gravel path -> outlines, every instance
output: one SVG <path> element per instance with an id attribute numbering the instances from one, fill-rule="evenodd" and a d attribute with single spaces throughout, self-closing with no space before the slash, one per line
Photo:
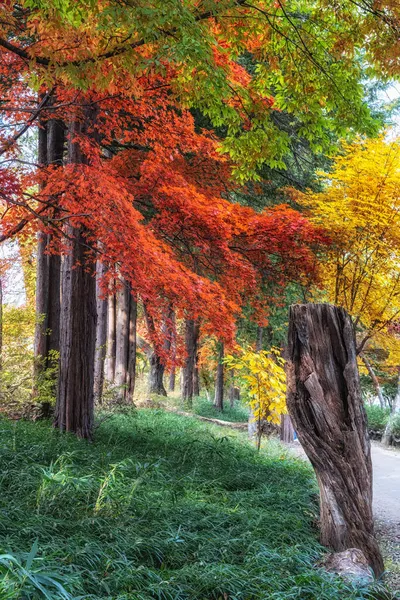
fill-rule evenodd
<path id="1" fill-rule="evenodd" d="M 376 443 L 372 443 L 372 456 L 374 480 L 373 490 L 374 496 L 374 500 L 373 504 L 376 517 L 394 525 L 398 525 L 400 530 L 400 451 L 396 449 L 388 449 Z"/>
<path id="2" fill-rule="evenodd" d="M 388 449 L 377 443 L 372 443 L 372 456 L 374 479 L 373 491 L 374 495 L 373 504 L 376 521 L 376 529 L 384 557 L 388 574 L 387 579 L 392 588 L 400 591 L 400 451 L 396 449 Z"/>

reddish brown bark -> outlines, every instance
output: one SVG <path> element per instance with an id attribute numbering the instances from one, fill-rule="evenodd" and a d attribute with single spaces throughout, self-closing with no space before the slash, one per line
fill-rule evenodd
<path id="1" fill-rule="evenodd" d="M 74 432 L 80 437 L 91 438 L 94 416 L 94 366 L 96 331 L 96 290 L 95 267 L 93 257 L 88 255 L 84 229 L 67 225 L 66 234 L 70 240 L 68 252 L 64 258 L 62 268 L 62 294 L 60 348 L 60 365 L 55 420 L 54 425 L 62 430 Z M 88 110 L 86 123 L 74 121 L 70 124 L 68 154 L 70 163 L 77 165 L 84 163 L 86 159 L 81 153 L 78 145 L 73 141 L 77 134 L 81 133 L 90 120 L 91 115 Z"/>

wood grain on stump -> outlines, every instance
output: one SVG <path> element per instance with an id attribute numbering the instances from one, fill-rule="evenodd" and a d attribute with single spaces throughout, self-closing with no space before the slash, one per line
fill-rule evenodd
<path id="1" fill-rule="evenodd" d="M 321 543 L 338 551 L 354 548 L 362 550 L 377 576 L 381 575 L 384 569 L 381 554 L 375 538 L 372 510 L 372 472 L 370 445 L 360 387 L 353 327 L 350 317 L 344 309 L 326 304 L 291 305 L 289 318 L 288 383 L 287 405 L 300 441 L 315 470 L 320 490 Z"/>

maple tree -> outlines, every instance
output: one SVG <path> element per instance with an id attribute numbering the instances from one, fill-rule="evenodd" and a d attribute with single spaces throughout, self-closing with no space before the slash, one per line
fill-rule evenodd
<path id="1" fill-rule="evenodd" d="M 331 130 L 344 133 L 349 124 L 365 132 L 376 128 L 363 99 L 361 67 L 356 55 L 363 36 L 349 36 L 341 16 L 345 13 L 347 22 L 355 23 L 360 11 L 339 8 L 331 14 L 324 9 L 324 2 L 258 3 L 252 5 L 240 0 L 201 4 L 127 3 L 94 1 L 56 3 L 44 0 L 26 0 L 18 5 L 8 1 L 1 6 L 0 44 L 2 60 L 0 107 L 8 122 L 0 134 L 0 152 L 8 163 L 0 169 L 3 202 L 6 209 L 2 225 L 2 239 L 39 230 L 38 289 L 47 290 L 37 310 L 51 320 L 50 304 L 63 315 L 59 334 L 55 322 L 51 327 L 55 346 L 61 346 L 59 400 L 66 414 L 56 420 L 60 426 L 89 437 L 91 428 L 96 314 L 95 259 L 107 265 L 98 285 L 104 294 L 115 291 L 115 280 L 126 281 L 132 294 L 141 298 L 152 323 L 150 338 L 158 357 L 166 362 L 163 329 L 172 305 L 177 319 L 202 320 L 202 327 L 227 342 L 233 339 L 235 318 L 249 301 L 261 319 L 270 298 L 260 301 L 256 290 L 268 280 L 280 285 L 291 279 L 309 280 L 315 273 L 313 246 L 325 241 L 320 231 L 287 205 L 260 214 L 223 198 L 234 185 L 230 173 L 243 182 L 250 176 L 256 177 L 259 165 L 281 166 L 290 146 L 289 134 L 278 123 L 282 109 L 299 121 L 298 133 L 315 148 L 331 148 Z M 37 126 L 39 133 L 39 168 L 21 159 L 19 143 L 29 129 Z M 208 131 L 199 129 L 189 109 L 197 109 L 209 123 Z M 64 254 L 64 272 L 60 272 L 59 254 Z M 215 127 L 223 130 L 218 138 L 209 128 Z M 78 362 L 80 356 L 89 357 L 83 368 Z M 53 291 L 46 289 L 45 281 L 55 282 Z M 250 57 L 248 65 L 241 59 L 246 52 Z M 71 354 L 71 342 L 79 344 Z M 38 329 L 38 343 L 44 337 Z M 177 358 L 182 346 L 177 342 Z"/>

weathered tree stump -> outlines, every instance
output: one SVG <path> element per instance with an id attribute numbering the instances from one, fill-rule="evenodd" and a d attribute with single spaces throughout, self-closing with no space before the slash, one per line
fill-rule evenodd
<path id="1" fill-rule="evenodd" d="M 289 319 L 288 376 L 287 405 L 299 439 L 315 470 L 320 489 L 321 543 L 338 551 L 357 547 L 364 553 L 376 576 L 380 576 L 384 569 L 381 554 L 375 538 L 372 510 L 372 471 L 370 446 L 360 388 L 353 326 L 350 318 L 344 309 L 326 304 L 291 305 Z"/>

